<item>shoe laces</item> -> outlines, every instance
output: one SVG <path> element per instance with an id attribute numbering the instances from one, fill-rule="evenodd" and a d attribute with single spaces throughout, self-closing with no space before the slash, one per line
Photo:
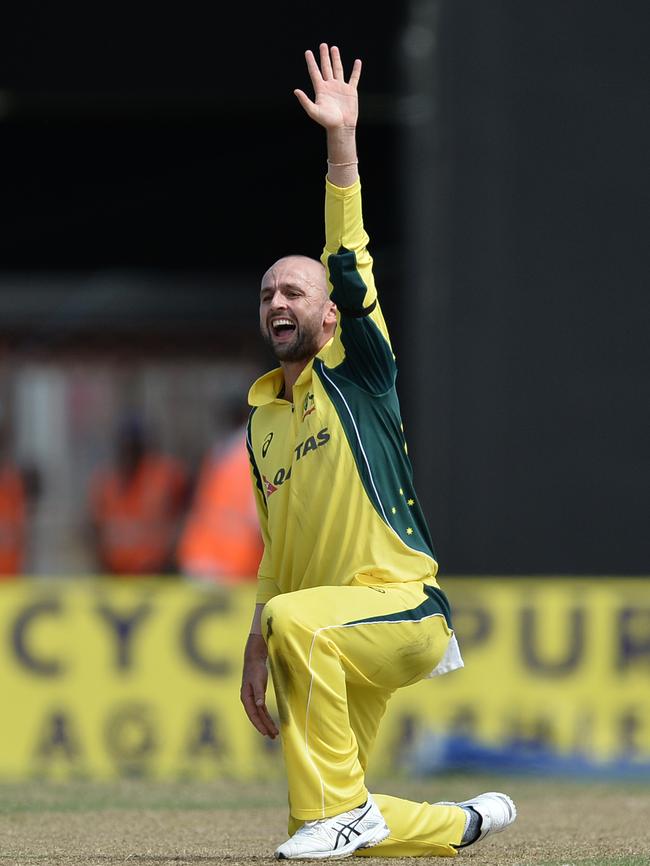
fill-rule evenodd
<path id="1" fill-rule="evenodd" d="M 340 815 L 305 822 L 295 835 L 299 834 L 304 837 L 318 836 L 324 832 L 333 839 L 339 829 L 336 825 L 337 821 L 346 827 L 346 821 L 341 822 L 341 817 Z M 355 809 L 346 814 L 351 815 L 358 810 Z"/>
<path id="2" fill-rule="evenodd" d="M 316 835 L 328 825 L 326 823 L 328 819 L 318 819 L 316 820 L 305 822 L 302 826 L 296 833 L 304 836 L 311 836 Z"/>

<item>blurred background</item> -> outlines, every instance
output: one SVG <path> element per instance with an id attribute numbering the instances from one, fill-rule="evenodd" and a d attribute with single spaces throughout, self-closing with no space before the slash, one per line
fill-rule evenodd
<path id="1" fill-rule="evenodd" d="M 637 4 L 610 5 L 416 0 L 378 11 L 369 3 L 316 5 L 281 2 L 246 8 L 209 4 L 163 9 L 151 4 L 20 5 L 4 35 L 0 111 L 4 155 L 0 252 L 0 401 L 15 457 L 31 474 L 33 499 L 24 570 L 41 574 L 93 571 L 81 530 L 91 469 L 109 458 L 113 429 L 123 414 L 137 414 L 163 448 L 195 471 L 210 439 L 220 437 L 219 407 L 226 395 L 244 394 L 249 380 L 271 364 L 256 339 L 256 305 L 259 276 L 272 260 L 294 250 L 317 256 L 322 244 L 323 135 L 301 112 L 291 90 L 309 85 L 301 53 L 324 39 L 339 44 L 348 65 L 357 54 L 364 60 L 360 140 L 366 219 L 400 366 L 405 422 L 418 483 L 444 571 L 648 573 L 647 328 L 648 82 L 643 8 Z"/>
<path id="2" fill-rule="evenodd" d="M 363 59 L 359 147 L 366 219 L 378 282 L 398 361 L 404 421 L 420 497 L 429 519 L 443 575 L 647 575 L 649 571 L 648 346 L 648 122 L 647 15 L 641 4 L 523 3 L 512 0 L 416 0 L 382 7 L 365 2 L 316 4 L 279 1 L 269 5 L 14 4 L 3 32 L 0 65 L 1 212 L 0 259 L 0 568 L 6 576 L 181 575 L 227 584 L 250 577 L 259 551 L 238 450 L 249 382 L 272 365 L 256 334 L 259 275 L 279 256 L 293 252 L 320 255 L 325 158 L 323 134 L 303 115 L 291 91 L 309 87 L 302 52 L 324 40 L 340 46 L 347 69 L 356 55 Z M 645 667 L 650 650 L 650 606 L 630 633 Z M 650 751 L 648 708 L 643 723 Z"/>

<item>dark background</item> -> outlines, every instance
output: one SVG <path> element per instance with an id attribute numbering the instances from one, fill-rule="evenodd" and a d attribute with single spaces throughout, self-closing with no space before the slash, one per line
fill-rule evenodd
<path id="1" fill-rule="evenodd" d="M 117 342 L 141 352 L 218 353 L 255 345 L 257 280 L 272 260 L 291 251 L 319 255 L 322 242 L 323 134 L 301 112 L 291 90 L 309 85 L 301 53 L 323 40 L 340 45 L 348 69 L 354 56 L 363 57 L 359 142 L 365 211 L 379 283 L 400 366 L 400 390 L 416 478 L 444 572 L 648 573 L 648 128 L 647 25 L 644 4 L 433 0 L 427 4 L 312 4 L 135 6 L 91 4 L 16 7 L 2 37 L 0 124 L 3 151 L 0 298 L 0 339 L 6 351 L 98 351 Z M 407 99 L 414 82 L 404 44 L 417 44 L 417 22 L 429 6 L 436 14 L 431 80 L 419 82 L 436 106 L 428 175 L 413 154 Z M 428 318 L 422 286 L 446 298 L 441 316 Z M 413 278 L 414 241 L 436 253 Z"/>

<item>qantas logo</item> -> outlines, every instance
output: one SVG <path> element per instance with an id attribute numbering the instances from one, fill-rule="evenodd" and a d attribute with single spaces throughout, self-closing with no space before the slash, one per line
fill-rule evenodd
<path id="1" fill-rule="evenodd" d="M 325 427 L 318 432 L 315 436 L 310 436 L 306 439 L 298 444 L 294 450 L 295 463 L 302 459 L 309 453 L 327 444 L 331 437 L 327 427 Z M 289 469 L 281 468 L 277 470 L 271 480 L 265 475 L 262 476 L 267 498 L 277 491 L 279 487 L 291 478 L 292 466 Z"/>
<path id="2" fill-rule="evenodd" d="M 266 475 L 262 476 L 267 498 L 278 489 L 278 488 L 267 479 Z"/>

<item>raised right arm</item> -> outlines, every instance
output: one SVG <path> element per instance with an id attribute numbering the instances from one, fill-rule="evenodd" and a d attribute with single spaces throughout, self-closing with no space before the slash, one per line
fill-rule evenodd
<path id="1" fill-rule="evenodd" d="M 320 66 L 311 51 L 306 52 L 307 67 L 314 90 L 313 101 L 301 90 L 294 91 L 306 113 L 326 130 L 328 163 L 325 211 L 326 242 L 322 258 L 332 289 L 331 296 L 337 307 L 339 323 L 325 362 L 328 367 L 335 368 L 369 392 L 377 394 L 385 393 L 394 385 L 396 368 L 387 329 L 378 301 L 372 267 L 373 261 L 367 248 L 368 238 L 363 222 L 356 142 L 356 128 L 358 117 L 358 84 L 361 72 L 361 61 L 356 59 L 347 83 L 338 49 L 322 43 L 320 47 Z"/>
<path id="2" fill-rule="evenodd" d="M 330 50 L 325 42 L 319 46 L 320 68 L 311 50 L 305 52 L 306 63 L 314 91 L 314 100 L 310 99 L 302 90 L 296 89 L 294 93 L 310 118 L 325 128 L 327 136 L 328 180 L 337 187 L 350 187 L 358 178 L 358 170 L 356 144 L 356 128 L 358 117 L 358 97 L 357 88 L 361 73 L 361 60 L 355 59 L 349 79 L 346 83 L 338 47 L 334 46 Z"/>

